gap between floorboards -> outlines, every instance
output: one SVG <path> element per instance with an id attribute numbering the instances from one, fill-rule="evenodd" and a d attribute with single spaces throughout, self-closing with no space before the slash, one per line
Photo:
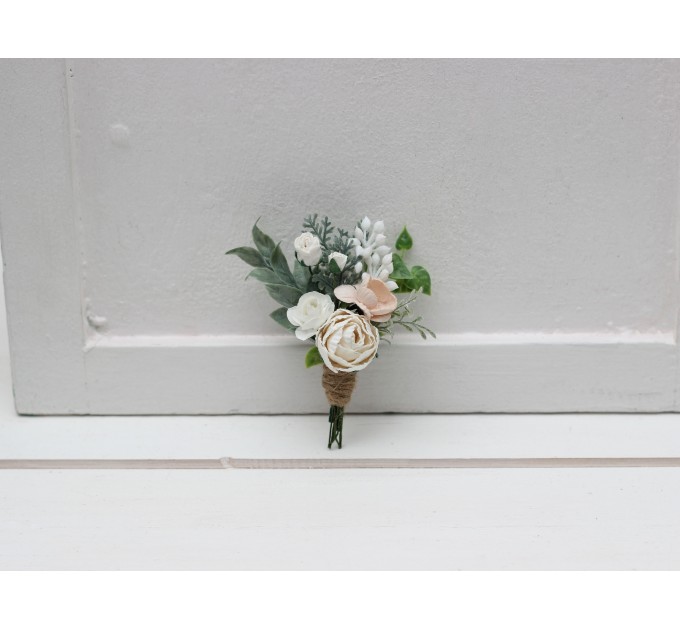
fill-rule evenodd
<path id="1" fill-rule="evenodd" d="M 388 458 L 336 459 L 328 458 L 306 459 L 252 459 L 227 457 L 219 459 L 8 459 L 0 460 L 0 469 L 7 470 L 59 469 L 66 470 L 187 469 L 395 469 L 532 468 L 585 468 L 680 467 L 680 458 L 524 458 L 428 458 L 424 459 L 408 458 Z"/>

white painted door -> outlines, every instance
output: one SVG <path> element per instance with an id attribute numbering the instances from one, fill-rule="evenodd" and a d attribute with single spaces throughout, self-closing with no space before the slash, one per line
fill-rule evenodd
<path id="1" fill-rule="evenodd" d="M 207 413 L 324 411 L 319 372 L 303 368 L 304 345 L 281 334 L 267 314 L 276 307 L 258 284 L 242 282 L 247 269 L 223 252 L 246 241 L 254 220 L 290 245 L 306 213 L 321 212 L 349 225 L 365 215 L 384 219 L 393 237 L 405 223 L 415 238 L 414 256 L 432 272 L 434 297 L 420 300 L 420 311 L 439 335 L 435 342 L 403 338 L 361 375 L 352 411 L 657 411 L 678 409 L 678 124 L 680 116 L 680 62 L 659 60 L 202 60 L 192 61 L 41 60 L 0 62 L 0 216 L 16 405 L 21 413 Z"/>

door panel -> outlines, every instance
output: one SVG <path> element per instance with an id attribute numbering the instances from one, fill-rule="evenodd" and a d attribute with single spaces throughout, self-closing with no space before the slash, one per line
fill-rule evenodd
<path id="1" fill-rule="evenodd" d="M 420 299 L 418 309 L 438 334 L 436 342 L 401 338 L 360 379 L 353 411 L 659 411 L 677 409 L 677 243 L 679 62 L 660 60 L 52 60 L 1 62 L 2 185 L 0 204 L 10 336 L 17 406 L 22 413 L 284 413 L 322 411 L 325 406 L 317 372 L 303 368 L 304 345 L 281 335 L 267 314 L 276 307 L 258 284 L 242 281 L 248 270 L 223 252 L 245 241 L 255 220 L 285 243 L 289 256 L 304 215 L 319 211 L 348 226 L 365 215 L 384 219 L 393 238 L 405 223 L 415 238 L 413 254 L 433 275 L 433 297 Z"/>

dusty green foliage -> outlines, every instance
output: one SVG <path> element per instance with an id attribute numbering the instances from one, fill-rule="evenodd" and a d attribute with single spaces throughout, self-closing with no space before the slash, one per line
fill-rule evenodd
<path id="1" fill-rule="evenodd" d="M 334 227 L 328 217 L 319 218 L 318 213 L 305 218 L 303 228 L 319 238 L 322 250 L 322 256 L 318 264 L 311 269 L 311 280 L 321 292 L 330 295 L 337 304 L 333 291 L 338 286 L 344 284 L 357 284 L 361 277 L 361 273 L 357 273 L 354 268 L 358 260 L 355 254 L 353 242 L 347 230 Z M 336 263 L 329 264 L 329 255 L 335 252 L 346 255 L 348 259 L 343 269 L 338 272 Z"/>
<path id="2" fill-rule="evenodd" d="M 306 216 L 303 223 L 303 229 L 308 231 L 319 238 L 323 250 L 328 250 L 330 245 L 329 241 L 334 229 L 334 227 L 328 217 L 323 217 L 320 221 L 317 214 Z"/>
<path id="3" fill-rule="evenodd" d="M 281 307 L 269 314 L 272 319 L 283 327 L 292 332 L 294 332 L 296 328 L 288 319 L 287 314 L 287 307 Z"/>
<path id="4" fill-rule="evenodd" d="M 252 230 L 252 236 L 256 249 L 251 247 L 238 247 L 225 252 L 229 255 L 235 255 L 254 268 L 246 278 L 253 278 L 263 283 L 269 295 L 283 307 L 270 314 L 271 318 L 288 330 L 295 330 L 286 317 L 286 309 L 296 305 L 302 294 L 310 290 L 311 276 L 308 269 L 296 260 L 291 271 L 287 260 L 281 249 L 280 244 L 276 244 L 271 237 L 264 233 L 258 226 L 256 222 Z"/>
<path id="5" fill-rule="evenodd" d="M 252 229 L 252 234 L 253 240 L 259 252 L 265 257 L 271 258 L 272 253 L 275 247 L 274 241 L 267 235 L 258 228 L 257 224 L 260 220 L 258 219 Z"/>
<path id="6" fill-rule="evenodd" d="M 259 252 L 253 248 L 249 247 L 237 247 L 226 252 L 226 255 L 236 255 L 249 265 L 258 268 L 267 266 L 263 258 Z"/>
<path id="7" fill-rule="evenodd" d="M 307 292 L 317 290 L 330 296 L 338 307 L 339 302 L 332 291 L 341 284 L 357 285 L 361 280 L 361 273 L 354 270 L 358 259 L 355 253 L 355 242 L 348 232 L 333 225 L 328 217 L 319 218 L 318 213 L 304 219 L 303 228 L 319 238 L 323 255 L 318 264 L 310 268 L 296 258 L 291 266 L 277 243 L 259 228 L 256 222 L 252 229 L 252 239 L 255 247 L 239 247 L 229 250 L 227 254 L 237 256 L 253 268 L 246 278 L 253 278 L 263 283 L 270 296 L 282 306 L 270 314 L 273 320 L 289 331 L 294 331 L 295 327 L 287 319 L 287 309 L 296 305 L 301 296 Z M 394 253 L 392 257 L 393 271 L 390 278 L 398 284 L 397 292 L 407 292 L 411 295 L 399 304 L 390 320 L 376 325 L 382 338 L 388 343 L 393 334 L 394 326 L 399 326 L 411 332 L 416 332 L 424 338 L 428 335 L 435 337 L 435 333 L 421 323 L 422 318 L 413 314 L 409 307 L 420 293 L 431 294 L 431 282 L 429 274 L 422 266 L 408 267 L 402 258 L 403 253 L 412 248 L 413 240 L 405 227 L 398 238 L 395 247 L 402 255 Z M 347 261 L 342 270 L 328 257 L 335 252 L 346 255 Z M 311 348 L 306 359 L 307 366 L 321 363 L 317 348 Z M 355 305 L 348 305 L 351 310 L 359 310 Z"/>
<path id="8" fill-rule="evenodd" d="M 436 338 L 435 333 L 421 323 L 423 317 L 414 315 L 410 309 L 410 305 L 416 300 L 421 291 L 413 291 L 409 297 L 399 303 L 390 320 L 383 323 L 376 323 L 375 325 L 379 332 L 381 338 L 389 343 L 394 333 L 394 325 L 400 326 L 411 332 L 417 332 L 425 340 L 429 334 L 432 338 Z"/>

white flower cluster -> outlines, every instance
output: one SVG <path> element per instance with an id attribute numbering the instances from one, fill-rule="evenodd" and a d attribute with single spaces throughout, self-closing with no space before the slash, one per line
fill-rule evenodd
<path id="1" fill-rule="evenodd" d="M 391 248 L 386 245 L 385 225 L 383 221 L 376 221 L 373 225 L 369 217 L 365 217 L 355 229 L 354 243 L 356 256 L 362 261 L 367 277 L 376 278 L 384 282 L 391 292 L 397 288 L 397 283 L 388 278 L 393 271 Z"/>
<path id="2" fill-rule="evenodd" d="M 321 243 L 318 237 L 308 232 L 304 232 L 294 240 L 294 246 L 298 259 L 306 265 L 312 267 L 318 264 L 322 257 L 323 251 Z M 347 255 L 340 252 L 331 252 L 328 257 L 329 262 L 334 260 L 338 268 L 338 271 L 342 271 L 347 263 L 348 259 Z M 355 266 L 356 273 L 360 273 L 362 269 L 361 263 L 357 263 Z"/>

